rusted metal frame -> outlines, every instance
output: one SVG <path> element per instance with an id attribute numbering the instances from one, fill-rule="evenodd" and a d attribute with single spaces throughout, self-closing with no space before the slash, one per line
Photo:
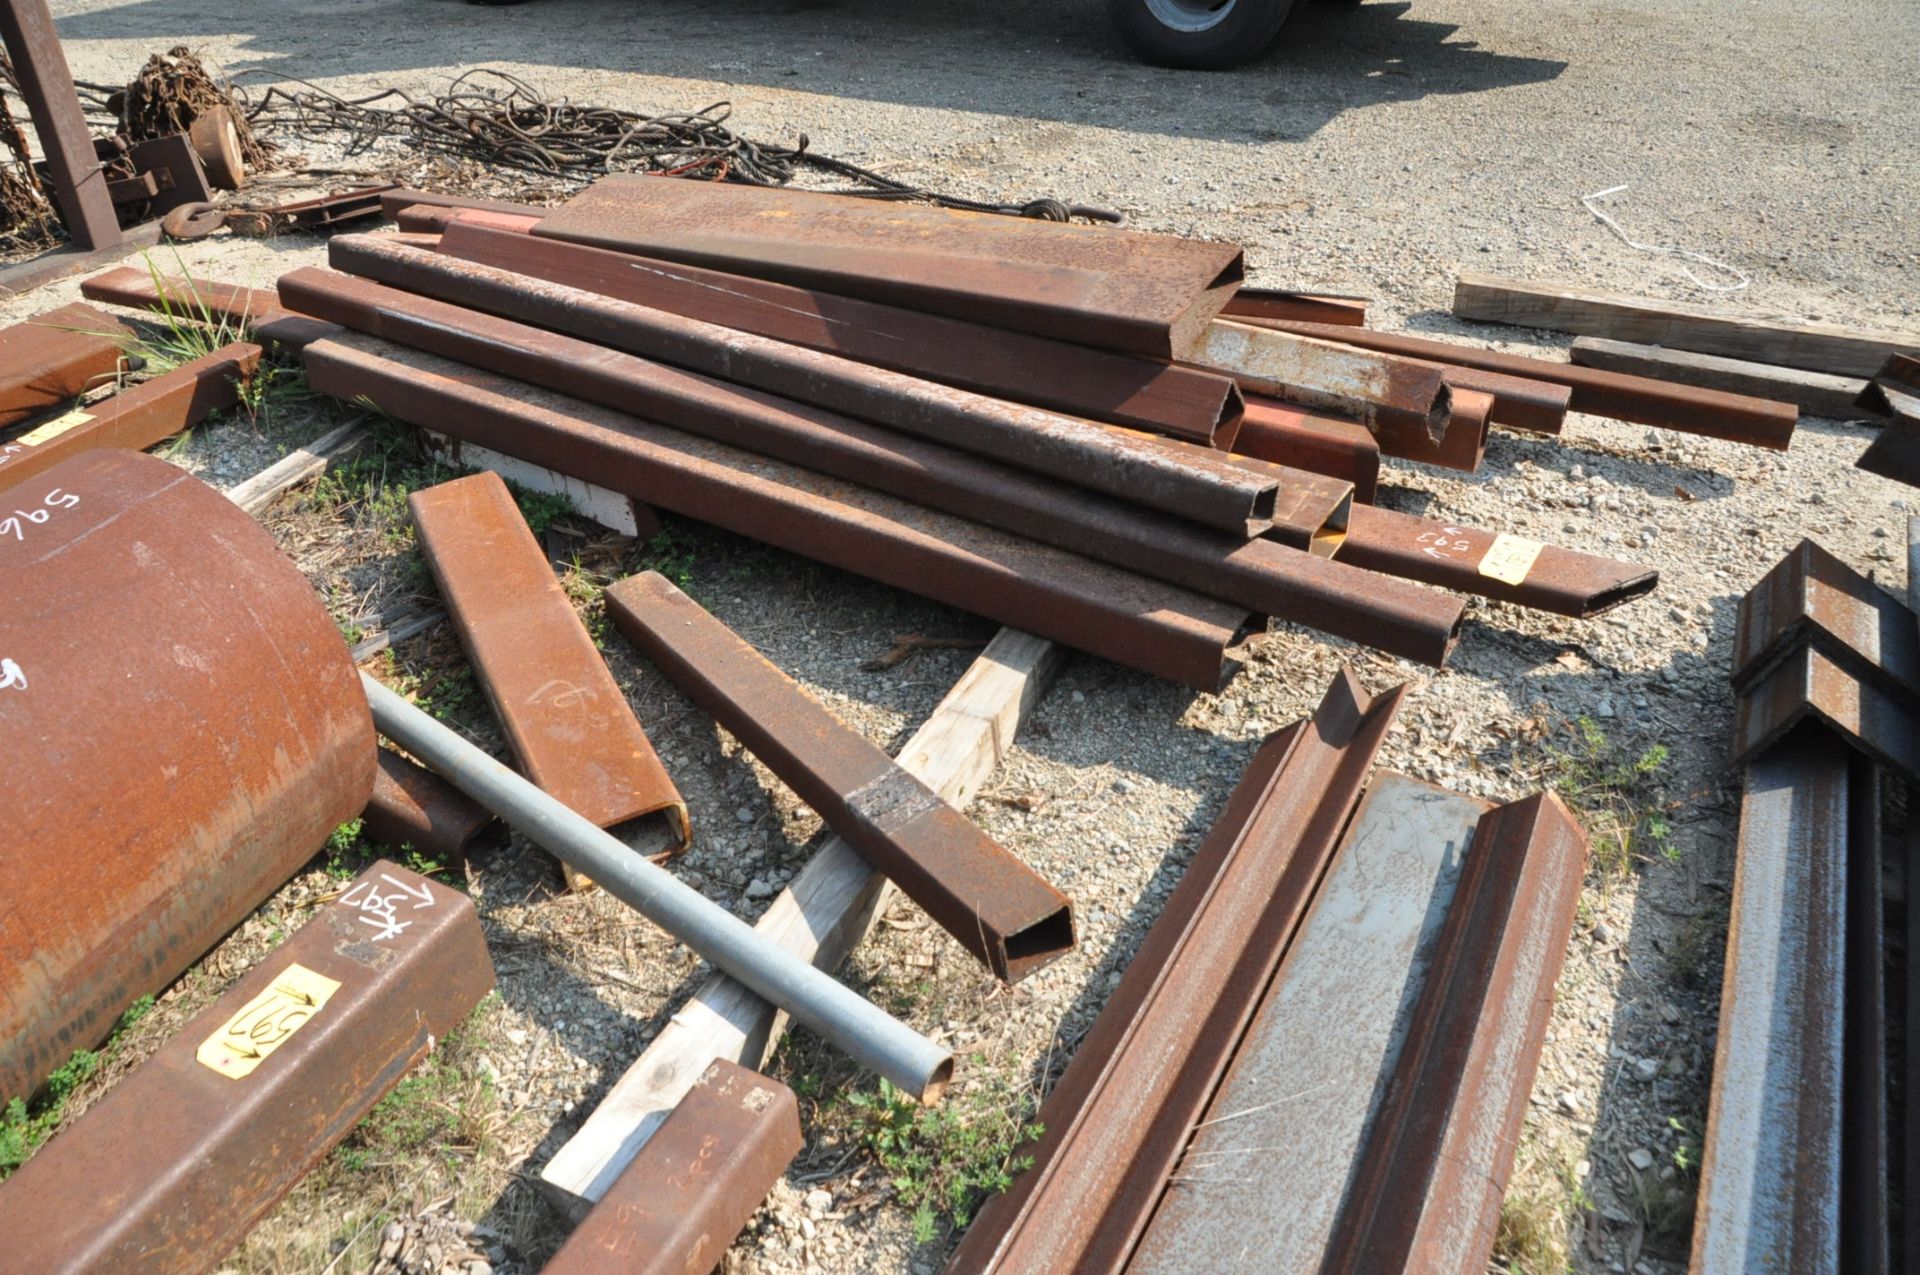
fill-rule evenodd
<path id="1" fill-rule="evenodd" d="M 1895 352 L 1889 355 L 1885 363 L 1864 386 L 1855 401 L 1856 406 L 1881 415 L 1888 415 L 1902 410 L 1909 416 L 1915 414 L 1914 402 L 1920 399 L 1920 357 Z"/>
<path id="2" fill-rule="evenodd" d="M 1243 405 L 1239 389 L 1224 376 L 1031 335 L 766 281 L 522 234 L 456 218 L 441 239 L 438 250 L 448 255 L 776 339 L 978 393 L 1226 449 L 1231 444 Z"/>
<path id="3" fill-rule="evenodd" d="M 1890 698 L 1872 681 L 1864 680 L 1832 660 L 1817 646 L 1802 646 L 1785 656 L 1774 669 L 1740 695 L 1736 707 L 1733 761 L 1744 765 L 1809 718 L 1822 723 L 1853 748 L 1911 779 L 1920 777 L 1920 721 L 1905 703 Z"/>
<path id="4" fill-rule="evenodd" d="M 1857 754 L 1850 758 L 1845 856 L 1846 887 L 1844 1096 L 1842 1101 L 1841 1220 L 1840 1268 L 1852 1275 L 1886 1275 L 1890 1268 L 1888 1172 L 1888 1047 L 1882 846 L 1884 839 L 1882 774 L 1871 760 Z"/>
<path id="5" fill-rule="evenodd" d="M 1338 342 L 1306 337 L 1268 327 L 1218 320 L 1208 325 L 1186 359 L 1193 364 L 1230 375 L 1244 391 L 1354 418 L 1379 436 L 1418 437 L 1437 444 L 1445 432 L 1453 394 L 1438 366 L 1358 350 Z"/>
<path id="6" fill-rule="evenodd" d="M 408 501 L 420 547 L 475 673 L 522 773 L 562 804 L 646 854 L 678 853 L 691 837 L 687 808 L 500 476 L 484 472 L 413 492 Z"/>
<path id="7" fill-rule="evenodd" d="M 1756 1270 L 1794 1271 L 1798 1275 L 1838 1275 L 1841 1238 L 1842 1115 L 1844 1082 L 1848 756 L 1825 731 L 1813 726 L 1794 733 L 1754 759 L 1746 770 L 1724 980 L 1690 1271 L 1695 1275 L 1743 1275 Z"/>
<path id="8" fill-rule="evenodd" d="M 1070 1065 L 1035 1117 L 1046 1132 L 1029 1150 L 1035 1165 L 983 1208 L 947 1267 L 949 1275 L 1045 1275 L 1118 1271 L 1130 1253 L 1304 914 L 1356 805 L 1406 688 L 1371 696 L 1343 669 L 1311 720 L 1275 734 L 1257 753 Z"/>
<path id="9" fill-rule="evenodd" d="M 1221 312 L 1221 316 L 1243 322 L 1268 322 L 1282 320 L 1310 321 L 1342 326 L 1364 326 L 1370 299 L 1362 297 L 1243 287 L 1230 298 Z"/>
<path id="10" fill-rule="evenodd" d="M 85 252 L 114 248 L 122 238 L 117 218 L 50 11 L 46 0 L 7 0 L 0 8 L 0 41 L 10 53 L 13 66 L 50 171 L 55 198 L 72 241 Z"/>
<path id="11" fill-rule="evenodd" d="M 1208 525 L 1253 537 L 1270 525 L 1278 482 L 1234 465 L 1209 448 L 1135 435 L 1091 422 L 990 398 L 800 347 L 456 258 L 398 248 L 369 235 L 335 238 L 328 257 L 336 269 L 461 305 L 476 308 L 888 426 Z"/>
<path id="12" fill-rule="evenodd" d="M 333 829 L 364 808 L 375 768 L 370 718 L 340 636 L 306 580 L 261 527 L 216 491 L 162 460 L 129 450 L 85 452 L 9 489 L 0 500 L 0 737 L 32 744 L 11 749 L 4 841 L 10 888 L 0 898 L 0 1099 L 28 1094 L 76 1049 L 97 1045 L 131 1002 L 161 990 L 299 868 Z"/>
<path id="13" fill-rule="evenodd" d="M 285 310 L 274 291 L 163 274 L 135 267 L 117 267 L 82 281 L 81 294 L 91 300 L 164 314 L 172 318 L 201 323 L 238 325 L 263 342 L 295 350 L 314 340 L 340 333 L 338 326 Z"/>
<path id="14" fill-rule="evenodd" d="M 1653 591 L 1660 579 L 1655 569 L 1541 543 L 1509 533 L 1497 533 L 1440 520 L 1421 518 L 1381 507 L 1355 505 L 1335 560 L 1374 572 L 1579 619 L 1598 615 Z"/>
<path id="15" fill-rule="evenodd" d="M 785 1085 L 722 1058 L 712 1063 L 554 1257 L 542 1269 L 544 1275 L 683 1275 L 714 1270 L 803 1146 L 796 1097 Z"/>
<path id="16" fill-rule="evenodd" d="M 1092 346 L 1169 359 L 1187 348 L 1238 288 L 1244 273 L 1239 247 L 1168 236 L 871 200 L 818 192 L 614 174 L 596 183 L 545 218 L 533 234 L 748 275 Z"/>
<path id="17" fill-rule="evenodd" d="M 363 396 L 398 418 L 562 473 L 589 474 L 608 489 L 1193 687 L 1215 689 L 1227 670 L 1225 648 L 1238 640 L 1246 621 L 1245 610 L 866 489 L 505 378 L 368 338 L 352 335 L 308 346 L 307 367 L 316 390 L 352 401 Z"/>
<path id="18" fill-rule="evenodd" d="M 212 1268 L 408 1071 L 463 1021 L 495 984 L 483 932 L 472 902 L 453 889 L 383 860 L 373 864 L 280 946 L 0 1185 L 0 1230 L 8 1235 L 0 1270 L 71 1275 L 194 1275 Z"/>
<path id="19" fill-rule="evenodd" d="M 848 728 L 767 659 L 655 571 L 621 579 L 606 591 L 607 608 L 617 627 L 678 689 L 731 733 L 825 820 L 826 824 L 1002 980 L 1014 983 L 1073 949 L 1072 909 L 1068 899 L 860 733 Z"/>
<path id="20" fill-rule="evenodd" d="M 381 748 L 371 796 L 362 815 L 362 833 L 367 839 L 397 851 L 408 848 L 441 867 L 456 867 L 464 863 L 473 843 L 496 824 L 494 816 L 444 780 L 388 748 Z"/>
<path id="21" fill-rule="evenodd" d="M 0 490 L 10 488 L 82 452 L 111 448 L 143 450 L 204 421 L 210 414 L 238 406 L 242 388 L 257 368 L 263 352 L 257 344 L 235 342 L 87 407 L 69 411 L 0 445 Z"/>
<path id="22" fill-rule="evenodd" d="M 1368 1136 L 1366 1155 L 1356 1169 L 1326 1262 L 1314 1268 L 1328 1275 L 1364 1275 L 1393 1271 L 1474 1271 L 1488 1267 L 1503 1197 L 1526 1115 L 1583 881 L 1588 849 L 1586 834 L 1560 800 L 1549 792 L 1496 808 L 1479 820 L 1387 1093 Z"/>
<path id="23" fill-rule="evenodd" d="M 1302 554 L 1337 552 L 1351 501 L 1338 481 L 1293 471 L 1278 471 L 1288 529 L 1269 540 L 1245 540 L 1143 510 L 935 444 L 553 334 L 327 271 L 303 269 L 282 278 L 290 302 L 380 336 L 832 475 L 1276 616 L 1422 660 L 1442 659 L 1461 612 L 1455 599 L 1302 560 Z"/>
<path id="24" fill-rule="evenodd" d="M 1737 612 L 1731 681 L 1734 691 L 1744 693 L 1797 648 L 1811 644 L 1852 675 L 1873 682 L 1888 695 L 1920 711 L 1920 631 L 1914 614 L 1902 601 L 1852 569 L 1811 539 L 1804 539 L 1744 595 Z"/>
<path id="25" fill-rule="evenodd" d="M 0 430 L 72 401 L 85 390 L 116 374 L 126 357 L 135 335 L 114 317 L 89 305 L 69 304 L 0 330 Z"/>
<path id="26" fill-rule="evenodd" d="M 1566 363 L 1509 354 L 1472 346 L 1362 328 L 1288 322 L 1280 325 L 1283 330 L 1380 352 L 1563 385 L 1572 389 L 1571 410 L 1778 450 L 1787 450 L 1798 418 L 1798 409 L 1790 404 Z"/>
<path id="27" fill-rule="evenodd" d="M 1371 505 L 1376 499 L 1381 449 L 1371 432 L 1356 422 L 1316 414 L 1290 404 L 1257 396 L 1249 400 L 1233 445 L 1234 452 L 1290 467 L 1316 472 L 1352 483 L 1354 502 Z"/>

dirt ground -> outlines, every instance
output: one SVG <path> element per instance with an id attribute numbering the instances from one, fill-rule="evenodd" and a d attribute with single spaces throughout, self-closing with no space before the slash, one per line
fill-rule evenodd
<path id="1" fill-rule="evenodd" d="M 1455 270 L 1468 269 L 1707 302 L 1671 258 L 1630 249 L 1581 206 L 1580 195 L 1625 184 L 1605 205 L 1634 240 L 1700 250 L 1752 279 L 1727 305 L 1868 326 L 1918 328 L 1914 60 L 1920 9 L 1899 0 L 1667 0 L 1301 4 L 1272 53 L 1231 75 L 1158 71 L 1130 62 L 1090 0 L 1003 6 L 863 0 L 548 0 L 499 10 L 440 0 L 363 0 L 242 6 L 152 0 L 54 5 L 76 76 L 122 81 L 152 52 L 187 43 L 250 84 L 306 78 L 338 91 L 432 90 L 473 65 L 504 66 L 558 96 L 655 112 L 732 102 L 736 132 L 815 148 L 958 193 L 1020 202 L 1043 194 L 1125 210 L 1135 225 L 1243 243 L 1255 283 L 1372 295 L 1374 326 L 1453 334 L 1526 353 L 1563 351 L 1564 338 L 1457 322 L 1446 313 Z M 1242 648 L 1243 669 L 1219 694 L 1195 694 L 1084 656 L 1071 661 L 971 814 L 1076 900 L 1082 946 L 1008 994 L 904 904 L 843 971 L 852 984 L 962 1053 L 952 1124 L 914 1122 L 910 1135 L 947 1168 L 902 1171 L 878 1135 L 902 1117 L 820 1042 L 795 1035 L 769 1068 L 802 1094 L 808 1149 L 728 1259 L 733 1270 L 934 1271 L 959 1221 L 941 1202 L 960 1166 L 984 1180 L 1004 1168 L 1023 1114 L 1065 1063 L 1260 739 L 1310 711 L 1343 661 L 1371 688 L 1415 684 L 1384 764 L 1461 791 L 1506 800 L 1553 783 L 1579 791 L 1598 843 L 1505 1211 L 1501 1263 L 1524 1272 L 1682 1271 L 1712 1057 L 1736 811 L 1726 671 L 1738 597 L 1803 535 L 1898 590 L 1906 490 L 1850 468 L 1871 429 L 1808 419 L 1788 455 L 1574 416 L 1558 441 L 1497 431 L 1479 474 L 1392 464 L 1382 503 L 1646 563 L 1663 574 L 1654 595 L 1588 623 L 1477 602 L 1451 667 L 1438 673 L 1285 627 Z M 699 963 L 602 895 L 567 895 L 544 855 L 509 845 L 479 854 L 461 879 L 486 918 L 500 996 L 256 1231 L 225 1268 L 255 1273 L 366 1270 L 388 1218 L 427 1212 L 480 1225 L 468 1238 L 497 1271 L 535 1271 L 566 1234 L 533 1185 L 540 1170 L 695 985 Z M 553 529 L 581 613 L 599 626 L 598 585 L 645 565 L 659 566 L 876 743 L 897 747 L 965 669 L 971 650 L 934 649 L 880 672 L 862 668 L 906 633 L 985 640 L 992 625 L 681 520 L 641 547 L 562 515 Z M 750 919 L 803 862 L 820 828 L 783 788 L 611 633 L 605 652 L 693 811 L 698 839 L 674 871 Z M 379 446 L 267 519 L 352 637 L 434 599 L 403 512 L 405 491 L 439 477 L 395 430 Z M 74 1110 L 206 1004 L 371 851 L 346 840 L 278 895 L 123 1037 Z M 212 425 L 171 454 L 218 485 L 234 484 L 342 416 L 331 406 L 283 397 L 264 418 Z M 502 741 L 444 626 L 368 665 L 495 749 Z M 258 286 L 325 255 L 319 241 L 221 239 L 159 253 L 163 267 Z M 73 297 L 65 284 L 0 305 L 8 323 Z"/>

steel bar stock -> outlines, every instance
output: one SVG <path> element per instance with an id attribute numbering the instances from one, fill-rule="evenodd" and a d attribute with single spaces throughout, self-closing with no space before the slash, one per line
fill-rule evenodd
<path id="1" fill-rule="evenodd" d="M 480 199 L 467 196 L 423 191 L 407 188 L 396 188 L 380 192 L 379 201 L 382 216 L 400 223 L 402 231 L 426 229 L 425 223 L 409 225 L 406 216 L 409 210 L 418 210 L 423 218 L 436 209 L 445 210 L 450 214 L 465 210 L 479 210 L 511 216 L 542 217 L 555 210 L 548 208 L 511 202 Z M 441 226 L 433 225 L 432 229 L 436 234 Z"/>
<path id="2" fill-rule="evenodd" d="M 442 867 L 461 865 L 475 840 L 495 823 L 494 816 L 441 778 L 384 747 L 378 753 L 378 767 L 368 804 L 362 815 L 362 833 L 368 840 L 395 850 L 409 848 Z"/>
<path id="3" fill-rule="evenodd" d="M 91 300 L 159 313 L 175 319 L 216 325 L 225 323 L 248 331 L 261 341 L 296 350 L 313 340 L 339 334 L 337 326 L 286 311 L 273 291 L 165 274 L 134 267 L 116 267 L 81 281 L 81 294 Z"/>
<path id="4" fill-rule="evenodd" d="M 1221 317 L 1241 322 L 1255 321 L 1302 320 L 1344 326 L 1364 326 L 1369 299 L 1355 296 L 1328 295 L 1282 290 L 1243 287 L 1234 293 L 1221 312 Z"/>
<path id="5" fill-rule="evenodd" d="M 377 729 L 522 833 L 760 996 L 777 1005 L 866 1068 L 878 1072 L 910 1096 L 925 1102 L 938 1101 L 951 1075 L 953 1056 L 812 966 L 790 955 L 737 917 L 632 850 L 367 675 L 360 675 Z"/>
<path id="6" fill-rule="evenodd" d="M 1277 400 L 1254 396 L 1249 398 L 1233 447 L 1234 452 L 1297 469 L 1305 469 L 1352 483 L 1355 503 L 1371 505 L 1376 499 L 1381 449 L 1373 434 L 1361 424 L 1343 418 L 1322 416 Z"/>
<path id="7" fill-rule="evenodd" d="M 1437 444 L 1443 437 L 1451 407 L 1451 390 L 1437 366 L 1358 350 L 1336 341 L 1316 339 L 1266 327 L 1219 320 L 1207 326 L 1200 342 L 1186 357 L 1195 364 L 1231 375 L 1244 389 L 1300 405 L 1330 411 L 1357 419 L 1385 441 L 1391 437 Z"/>
<path id="8" fill-rule="evenodd" d="M 1235 533 L 1257 535 L 1271 522 L 1277 482 L 1235 466 L 1208 448 L 1128 435 L 1098 424 L 963 391 L 800 347 L 451 257 L 392 246 L 372 236 L 342 236 L 331 242 L 328 259 L 337 269 L 450 302 L 505 315 L 600 344 L 856 416 Z"/>
<path id="9" fill-rule="evenodd" d="M 0 430 L 26 420 L 37 414 L 71 402 L 82 393 L 116 374 L 136 336 L 122 322 L 92 306 L 77 303 L 63 306 L 0 330 Z"/>
<path id="10" fill-rule="evenodd" d="M 1920 634 L 1913 614 L 1902 601 L 1852 569 L 1811 539 L 1804 539 L 1743 596 L 1737 612 L 1731 681 L 1734 691 L 1744 693 L 1798 649 L 1810 644 L 1851 674 L 1920 709 Z"/>

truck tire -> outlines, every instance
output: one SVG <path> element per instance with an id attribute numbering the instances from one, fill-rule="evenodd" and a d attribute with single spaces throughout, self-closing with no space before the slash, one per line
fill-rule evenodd
<path id="1" fill-rule="evenodd" d="M 1293 0 L 1109 0 L 1109 14 L 1123 40 L 1140 58 L 1155 65 L 1191 69 L 1227 69 L 1257 56 L 1271 43 L 1292 6 Z"/>

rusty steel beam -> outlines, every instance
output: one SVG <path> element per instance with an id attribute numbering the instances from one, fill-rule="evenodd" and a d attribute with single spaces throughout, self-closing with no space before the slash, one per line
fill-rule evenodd
<path id="1" fill-rule="evenodd" d="M 285 310 L 274 291 L 160 273 L 137 267 L 117 267 L 81 281 L 81 294 L 89 299 L 212 326 L 230 324 L 262 342 L 299 350 L 311 341 L 338 334 L 339 327 Z"/>
<path id="2" fill-rule="evenodd" d="M 1555 435 L 1562 433 L 1565 416 L 1571 405 L 1572 390 L 1564 385 L 1473 368 L 1443 365 L 1442 377 L 1457 390 L 1471 390 L 1491 395 L 1493 402 L 1488 412 L 1489 422 L 1528 432 Z"/>
<path id="3" fill-rule="evenodd" d="M 1194 364 L 1230 375 L 1245 391 L 1353 418 L 1381 437 L 1437 443 L 1444 437 L 1453 394 L 1438 366 L 1359 350 L 1337 342 L 1306 337 L 1268 327 L 1218 320 L 1208 325 L 1187 357 Z"/>
<path id="4" fill-rule="evenodd" d="M 332 829 L 364 808 L 375 768 L 371 720 L 344 644 L 308 582 L 259 525 L 215 490 L 159 459 L 127 450 L 84 453 L 9 489 L 0 503 L 0 738 L 32 743 L 8 750 L 8 795 L 0 862 L 10 886 L 0 899 L 0 1098 L 27 1095 L 75 1050 L 97 1044 L 136 998 L 158 992 L 307 861 Z"/>
<path id="5" fill-rule="evenodd" d="M 72 76 L 46 0 L 7 0 L 0 8 L 0 42 L 5 45 L 48 166 L 54 198 L 72 242 L 84 252 L 111 249 L 121 244 L 122 236 L 104 172 L 74 87 Z"/>
<path id="6" fill-rule="evenodd" d="M 1064 896 L 876 746 L 834 717 L 790 678 L 656 571 L 621 580 L 606 591 L 607 608 L 617 627 L 684 694 L 725 728 L 822 817 L 825 823 L 1003 981 L 1014 983 L 1063 955 L 1075 945 L 1071 906 Z"/>
<path id="7" fill-rule="evenodd" d="M 1238 288 L 1244 271 L 1239 247 L 1159 235 L 802 191 L 616 174 L 601 179 L 545 218 L 533 234 L 739 273 L 1097 347 L 1166 358 L 1184 350 Z"/>
<path id="8" fill-rule="evenodd" d="M 1221 316 L 1243 322 L 1270 322 L 1284 320 L 1307 321 L 1343 326 L 1365 326 L 1369 298 L 1309 293 L 1295 291 L 1242 287 L 1230 298 L 1221 312 Z"/>
<path id="9" fill-rule="evenodd" d="M 1381 507 L 1355 505 L 1335 560 L 1375 572 L 1565 616 L 1588 619 L 1652 592 L 1659 582 L 1658 570 L 1537 542 L 1525 537 L 1409 515 Z"/>
<path id="10" fill-rule="evenodd" d="M 474 671 L 522 773 L 559 802 L 646 854 L 678 853 L 691 837 L 687 808 L 500 476 L 485 471 L 413 492 L 407 500 L 422 551 Z"/>
<path id="11" fill-rule="evenodd" d="M 495 825 L 495 816 L 442 779 L 391 750 L 382 747 L 369 803 L 362 814 L 362 834 L 373 842 L 397 850 L 409 848 L 444 868 L 463 864 L 474 841 Z"/>
<path id="12" fill-rule="evenodd" d="M 1738 608 L 1730 682 L 1736 692 L 1745 692 L 1798 648 L 1811 644 L 1846 671 L 1915 709 L 1920 709 L 1920 627 L 1905 603 L 1851 568 L 1812 540 L 1804 539 L 1744 596 Z"/>
<path id="13" fill-rule="evenodd" d="M 409 188 L 395 188 L 381 191 L 379 201 L 382 214 L 386 219 L 399 221 L 406 210 L 440 208 L 455 210 L 474 209 L 510 215 L 540 217 L 550 213 L 552 209 L 518 203 L 480 199 L 456 194 L 423 191 Z"/>
<path id="14" fill-rule="evenodd" d="M 1356 503 L 1372 505 L 1376 498 L 1381 452 L 1379 443 L 1363 425 L 1342 418 L 1317 415 L 1278 400 L 1255 396 L 1249 398 L 1232 451 L 1285 466 L 1319 473 L 1352 483 Z"/>
<path id="15" fill-rule="evenodd" d="M 1208 525 L 1253 537 L 1270 525 L 1277 487 L 1273 480 L 1235 466 L 1208 448 L 1137 436 L 1091 422 L 964 391 L 820 352 L 441 254 L 420 253 L 370 236 L 343 236 L 332 241 L 328 259 L 337 269 L 448 302 L 483 310 L 867 420 Z M 304 309 L 322 304 L 320 295 L 282 291 Z"/>
<path id="16" fill-rule="evenodd" d="M 1734 764 L 1746 764 L 1806 720 L 1818 721 L 1856 750 L 1912 779 L 1920 779 L 1920 721 L 1904 702 L 1889 697 L 1874 681 L 1866 680 L 1829 658 L 1820 648 L 1808 645 L 1795 649 L 1737 697 L 1733 750 Z"/>
<path id="17" fill-rule="evenodd" d="M 508 231 L 468 219 L 455 219 L 438 245 L 448 255 L 863 362 L 969 391 L 1214 446 L 1230 444 L 1243 406 L 1239 390 L 1228 377 L 1036 336 L 761 280 Z"/>
<path id="18" fill-rule="evenodd" d="M 1441 435 L 1437 440 L 1412 431 L 1391 431 L 1381 436 L 1382 453 L 1399 459 L 1411 460 L 1461 472 L 1476 472 L 1483 461 L 1495 398 L 1486 392 L 1453 387 L 1450 398 L 1451 407 Z"/>
<path id="19" fill-rule="evenodd" d="M 374 863 L 294 934 L 0 1185 L 0 1272 L 42 1275 L 195 1275 L 210 1270 L 442 1038 L 459 1026 L 495 984 L 485 938 L 472 902 L 453 889 L 383 860 Z"/>
<path id="20" fill-rule="evenodd" d="M 1716 390 L 1678 385 L 1657 379 L 1517 355 L 1443 341 L 1360 328 L 1288 322 L 1280 326 L 1287 331 L 1385 353 L 1567 386 L 1572 392 L 1570 407 L 1575 411 L 1779 450 L 1786 450 L 1799 417 L 1794 405 Z"/>
<path id="21" fill-rule="evenodd" d="M 561 1250 L 542 1268 L 543 1275 L 683 1275 L 714 1270 L 803 1146 L 796 1097 L 785 1085 L 725 1059 L 714 1061 L 602 1197 Z"/>
<path id="22" fill-rule="evenodd" d="M 1030 1149 L 1034 1165 L 983 1207 L 947 1267 L 949 1275 L 1118 1271 L 1137 1241 L 1282 957 L 1290 950 L 1322 874 L 1360 798 L 1406 688 L 1371 696 L 1343 669 L 1311 720 L 1274 734 L 1259 750 L 1101 1013 L 1035 1118 L 1045 1132 Z"/>
<path id="23" fill-rule="evenodd" d="M 1225 648 L 1240 639 L 1246 610 L 850 484 L 498 376 L 361 336 L 310 345 L 305 360 L 315 389 L 351 401 L 363 396 L 399 419 L 565 474 L 590 474 L 595 483 L 662 509 L 691 517 L 1199 689 L 1216 689 L 1227 670 Z"/>
<path id="24" fill-rule="evenodd" d="M 1790 1271 L 1798 1275 L 1838 1275 L 1842 1238 L 1840 1203 L 1844 1090 L 1846 895 L 1850 756 L 1823 730 L 1809 727 L 1756 757 L 1747 769 L 1735 863 L 1732 910 L 1690 1268 L 1693 1275 L 1744 1275 L 1756 1271 Z"/>
<path id="25" fill-rule="evenodd" d="M 0 445 L 0 491 L 11 488 L 83 452 L 114 448 L 142 450 L 197 425 L 213 413 L 238 406 L 243 386 L 251 377 L 263 353 L 258 345 L 237 341 L 93 404 L 57 416 Z"/>
<path id="26" fill-rule="evenodd" d="M 71 402 L 87 389 L 105 382 L 119 372 L 136 335 L 112 316 L 93 307 L 79 303 L 63 306 L 0 330 L 0 430 L 27 420 L 42 412 Z"/>

